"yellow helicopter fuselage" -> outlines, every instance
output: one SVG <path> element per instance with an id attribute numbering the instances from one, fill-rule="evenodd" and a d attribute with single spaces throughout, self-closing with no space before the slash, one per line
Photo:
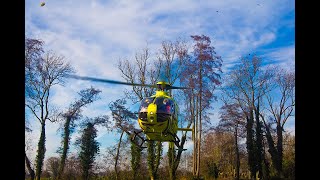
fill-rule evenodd
<path id="1" fill-rule="evenodd" d="M 162 90 L 158 90 L 155 95 L 143 99 L 141 102 L 139 113 L 138 123 L 140 127 L 145 134 L 148 140 L 161 141 L 168 141 L 172 142 L 176 141 L 176 135 L 178 128 L 178 114 L 179 109 L 176 103 L 173 98 L 169 96 L 166 92 Z"/>

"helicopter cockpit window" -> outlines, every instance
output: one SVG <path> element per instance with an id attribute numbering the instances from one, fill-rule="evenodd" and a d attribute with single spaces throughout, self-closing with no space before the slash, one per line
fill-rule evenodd
<path id="1" fill-rule="evenodd" d="M 164 90 L 163 86 L 161 85 L 163 84 L 158 84 L 157 86 L 157 90 Z"/>
<path id="2" fill-rule="evenodd" d="M 168 89 L 168 85 L 158 84 L 157 85 L 157 90 L 160 91 L 166 91 L 167 93 Z"/>
<path id="3" fill-rule="evenodd" d="M 144 98 L 141 102 L 141 103 L 139 111 L 142 112 L 147 112 L 148 105 L 153 102 L 154 98 L 148 97 L 146 98 Z"/>
<path id="4" fill-rule="evenodd" d="M 157 113 L 173 114 L 174 110 L 174 105 L 173 101 L 167 98 L 160 98 L 162 97 L 155 99 L 155 103 L 157 106 Z"/>

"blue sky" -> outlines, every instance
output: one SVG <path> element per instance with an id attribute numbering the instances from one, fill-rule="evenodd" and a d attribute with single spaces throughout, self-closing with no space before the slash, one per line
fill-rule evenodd
<path id="1" fill-rule="evenodd" d="M 46 1 L 46 6 L 40 7 L 40 1 L 27 0 L 25 8 L 25 31 L 26 37 L 45 40 L 45 47 L 63 55 L 74 67 L 79 75 L 118 80 L 122 80 L 120 73 L 117 68 L 116 63 L 120 57 L 133 60 L 135 53 L 148 45 L 151 51 L 151 60 L 155 55 L 156 51 L 160 48 L 161 41 L 168 40 L 175 40 L 179 37 L 185 38 L 191 42 L 190 35 L 201 34 L 209 36 L 217 54 L 221 55 L 223 60 L 223 71 L 227 72 L 229 67 L 242 56 L 252 53 L 259 55 L 266 61 L 287 68 L 294 69 L 295 63 L 295 0 L 272 1 L 260 0 L 240 0 L 209 1 L 175 0 L 150 1 L 116 0 L 112 1 L 98 0 L 77 0 Z M 77 96 L 77 92 L 85 88 L 93 86 L 102 90 L 101 99 L 87 107 L 83 112 L 84 116 L 93 117 L 109 113 L 108 104 L 118 98 L 123 96 L 123 86 L 77 81 L 69 81 L 67 87 L 59 86 L 54 87 L 52 99 L 53 104 L 62 109 L 68 106 Z M 60 144 L 60 135 L 56 132 L 59 125 L 48 122 L 46 127 L 47 141 L 47 152 L 46 157 L 56 156 L 55 152 Z M 29 153 L 34 156 L 39 135 L 39 122 L 31 120 L 33 116 L 29 116 L 31 126 L 34 130 L 32 134 L 27 134 L 26 139 L 31 144 L 33 148 Z M 117 134 L 108 133 L 104 128 L 99 129 L 98 139 L 101 144 L 101 152 L 106 147 L 113 144 Z M 294 132 L 294 121 L 288 121 L 288 129 Z M 72 143 L 78 135 L 76 133 L 71 138 Z M 213 119 L 219 117 L 216 112 Z M 215 104 L 217 110 L 219 104 Z"/>

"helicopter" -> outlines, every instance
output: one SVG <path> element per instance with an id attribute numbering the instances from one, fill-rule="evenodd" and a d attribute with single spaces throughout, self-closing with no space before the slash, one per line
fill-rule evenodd
<path id="1" fill-rule="evenodd" d="M 134 86 L 144 86 L 152 88 L 156 88 L 155 94 L 149 97 L 146 97 L 141 100 L 140 105 L 138 112 L 138 123 L 141 129 L 140 131 L 133 131 L 133 136 L 130 138 L 133 140 L 137 137 L 141 139 L 142 143 L 138 145 L 141 147 L 145 141 L 153 141 L 170 142 L 171 147 L 173 142 L 177 147 L 181 147 L 179 145 L 180 140 L 177 134 L 177 130 L 186 131 L 193 131 L 193 129 L 187 128 L 178 128 L 178 122 L 179 108 L 176 102 L 169 94 L 169 90 L 174 89 L 192 89 L 185 87 L 180 87 L 172 86 L 168 83 L 164 81 L 160 81 L 156 83 L 156 85 L 141 84 L 124 82 L 112 80 L 102 79 L 73 75 L 67 75 L 67 77 L 77 79 L 91 81 L 107 83 L 127 85 Z M 147 139 L 144 139 L 139 133 L 144 133 Z"/>

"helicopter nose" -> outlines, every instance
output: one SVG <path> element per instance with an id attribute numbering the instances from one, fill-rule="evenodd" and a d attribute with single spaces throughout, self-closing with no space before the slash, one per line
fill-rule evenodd
<path id="1" fill-rule="evenodd" d="M 152 110 L 150 113 L 151 117 L 150 115 L 150 122 L 153 122 L 154 120 L 154 115 L 152 114 L 154 114 Z"/>
<path id="2" fill-rule="evenodd" d="M 147 118 L 148 116 L 148 121 L 152 123 L 155 122 L 156 122 L 157 117 L 156 116 L 157 109 L 157 105 L 152 103 L 148 105 L 148 113 Z"/>

